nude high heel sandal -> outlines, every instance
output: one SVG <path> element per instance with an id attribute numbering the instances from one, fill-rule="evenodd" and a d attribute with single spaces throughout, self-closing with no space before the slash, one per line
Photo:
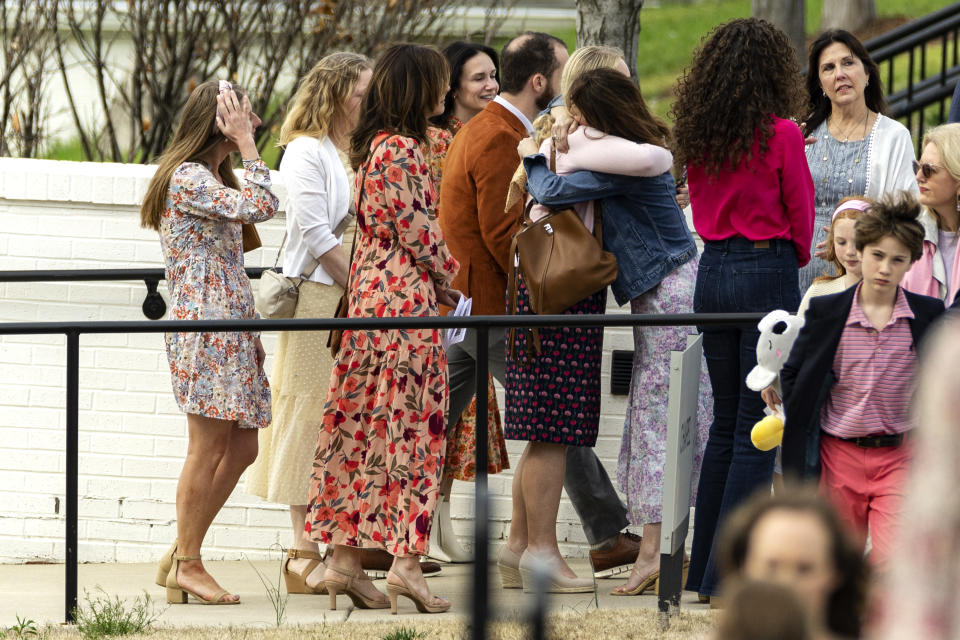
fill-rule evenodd
<path id="1" fill-rule="evenodd" d="M 171 567 L 165 582 L 167 600 L 167 604 L 186 604 L 188 600 L 188 594 L 192 596 L 202 604 L 209 605 L 234 605 L 239 604 L 239 600 L 223 600 L 223 596 L 232 595 L 227 591 L 222 589 L 213 595 L 210 599 L 206 599 L 189 589 L 182 587 L 177 580 L 178 568 L 181 561 L 201 560 L 201 556 L 186 556 L 175 554 L 172 559 Z"/>
<path id="2" fill-rule="evenodd" d="M 158 586 L 165 587 L 168 573 L 169 575 L 171 564 L 177 548 L 177 540 L 175 539 L 170 548 L 161 558 L 158 563 L 158 568 L 155 582 Z"/>
<path id="3" fill-rule="evenodd" d="M 550 559 L 546 559 L 548 574 L 545 585 L 546 593 L 586 593 L 594 591 L 594 578 L 582 578 L 578 577 L 572 578 L 563 575 Z M 536 557 L 533 553 L 528 550 L 523 553 L 519 562 L 519 567 L 524 593 L 533 592 L 536 584 L 536 565 L 545 561 L 545 559 Z"/>
<path id="4" fill-rule="evenodd" d="M 403 596 L 413 601 L 419 613 L 441 613 L 449 610 L 451 603 L 448 601 L 443 601 L 438 604 L 428 602 L 418 593 L 413 589 L 405 577 L 392 571 L 387 574 L 392 575 L 403 582 L 403 586 L 397 585 L 387 581 L 387 589 L 390 600 L 391 614 L 398 615 L 398 600 L 399 596 Z"/>
<path id="5" fill-rule="evenodd" d="M 308 550 L 288 549 L 287 556 L 282 568 L 282 572 L 288 594 L 314 594 L 319 595 L 326 594 L 327 590 L 322 582 L 314 588 L 307 584 L 307 578 L 321 563 L 324 558 L 319 554 Z M 299 558 L 311 560 L 304 571 L 299 573 L 289 569 L 290 561 Z"/>
<path id="6" fill-rule="evenodd" d="M 331 565 L 327 565 L 327 569 L 345 578 L 345 581 L 337 579 L 325 579 L 324 584 L 329 596 L 330 610 L 336 610 L 336 596 L 341 593 L 349 597 L 357 608 L 368 609 L 383 609 L 389 606 L 389 602 L 378 601 L 369 599 L 355 588 L 356 583 L 370 580 L 360 568 L 354 573 L 349 573 Z"/>

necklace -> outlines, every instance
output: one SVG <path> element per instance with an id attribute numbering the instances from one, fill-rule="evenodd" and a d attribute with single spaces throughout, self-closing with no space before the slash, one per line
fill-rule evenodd
<path id="1" fill-rule="evenodd" d="M 849 141 L 849 135 L 861 124 L 860 120 L 848 128 L 846 132 L 842 141 L 845 143 Z M 866 108 L 866 112 L 862 122 L 864 128 L 864 137 L 866 132 L 866 125 L 870 115 L 870 110 Z M 830 129 L 830 122 L 828 119 L 827 126 L 829 132 Z M 839 135 L 835 138 L 839 140 Z"/>
<path id="2" fill-rule="evenodd" d="M 864 144 L 867 139 L 867 127 L 871 111 L 868 109 L 862 122 L 863 129 L 862 136 L 859 142 L 856 155 L 854 159 L 854 164 L 859 164 L 861 157 Z M 829 142 L 825 140 L 825 153 L 822 158 L 824 164 L 829 162 L 829 166 L 835 166 L 834 157 L 833 145 Z M 847 130 L 843 142 L 837 138 L 833 138 L 828 120 L 826 128 L 828 135 L 839 143 L 844 144 L 849 141 L 849 134 L 862 123 L 854 123 L 854 127 Z M 828 181 L 830 175 L 825 175 L 822 179 L 821 183 L 825 185 Z M 847 175 L 847 182 L 850 184 L 854 183 L 852 175 Z"/>

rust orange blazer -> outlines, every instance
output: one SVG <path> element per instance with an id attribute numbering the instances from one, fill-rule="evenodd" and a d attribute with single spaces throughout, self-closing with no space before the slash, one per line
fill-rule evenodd
<path id="1" fill-rule="evenodd" d="M 520 160 L 515 147 L 528 133 L 522 122 L 499 103 L 491 102 L 455 135 L 447 153 L 443 171 L 438 209 L 438 217 L 448 248 L 460 264 L 460 270 L 452 285 L 473 299 L 472 315 L 503 315 L 506 310 L 506 290 L 510 259 L 509 252 L 512 234 L 517 230 L 522 211 L 522 202 L 504 213 L 508 185 Z"/>

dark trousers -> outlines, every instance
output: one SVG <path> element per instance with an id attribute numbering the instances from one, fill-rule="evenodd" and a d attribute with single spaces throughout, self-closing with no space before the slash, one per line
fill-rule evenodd
<path id="1" fill-rule="evenodd" d="M 629 524 L 626 516 L 627 512 L 602 464 L 591 447 L 567 447 L 564 487 L 581 521 L 586 538 L 591 545 L 595 545 L 615 536 Z M 448 413 L 448 431 L 452 428 L 477 392 L 476 381 L 476 332 L 468 331 L 465 341 L 452 346 L 447 352 L 449 372 L 450 397 Z M 488 335 L 488 362 L 490 374 L 503 385 L 505 378 L 505 331 L 491 330 Z"/>
<path id="2" fill-rule="evenodd" d="M 687 589 L 715 596 L 719 587 L 716 567 L 715 542 L 727 516 L 757 490 L 770 489 L 775 453 L 756 450 L 749 437 L 755 423 L 763 417 L 764 404 L 759 393 L 748 389 L 744 380 L 756 363 L 756 349 L 759 333 L 755 325 L 734 327 L 702 327 L 704 352 L 714 398 L 714 415 L 703 460 L 696 503 L 693 543 Z M 698 313 L 729 312 L 768 312 L 778 308 L 795 312 L 799 304 L 798 263 L 793 243 L 783 240 L 755 243 L 742 238 L 734 238 L 719 242 L 707 242 L 700 261 L 694 297 L 694 311 Z"/>

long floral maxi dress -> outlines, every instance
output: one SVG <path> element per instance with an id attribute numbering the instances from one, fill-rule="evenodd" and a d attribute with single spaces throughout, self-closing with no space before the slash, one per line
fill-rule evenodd
<path id="1" fill-rule="evenodd" d="M 331 377 L 311 480 L 311 501 L 305 529 L 312 540 L 331 544 L 387 549 L 392 555 L 423 555 L 429 548 L 429 535 L 444 459 L 446 410 L 448 402 L 447 363 L 439 329 L 345 331 Z M 358 173 L 358 243 L 351 266 L 349 297 L 349 317 L 437 316 L 438 310 L 435 287 L 448 288 L 460 266 L 448 251 L 434 213 L 436 197 L 418 141 L 405 137 L 380 135 L 372 143 L 373 152 Z"/>
<path id="2" fill-rule="evenodd" d="M 225 187 L 204 164 L 189 162 L 181 164 L 172 175 L 159 230 L 171 303 L 170 319 L 257 319 L 251 285 L 244 269 L 241 223 L 261 222 L 273 217 L 279 202 L 272 192 L 269 168 L 259 160 L 243 161 L 244 170 L 239 191 Z M 262 428 L 269 425 L 271 418 L 270 389 L 266 375 L 257 365 L 254 339 L 259 335 L 251 332 L 226 332 L 206 333 L 165 333 L 166 348 L 177 404 L 185 413 L 238 422 L 240 428 Z"/>
<path id="3" fill-rule="evenodd" d="M 477 445 L 476 426 L 477 396 L 475 396 L 463 412 L 455 425 L 448 431 L 445 470 L 449 478 L 468 482 L 475 480 L 476 470 L 476 449 Z M 509 463 L 496 393 L 492 374 L 488 378 L 487 396 L 488 418 L 487 442 L 488 448 L 488 474 L 496 474 L 509 467 Z M 435 188 L 439 196 L 444 161 L 452 138 L 463 126 L 463 122 L 452 116 L 449 128 L 432 127 L 428 128 L 427 161 Z"/>
<path id="4" fill-rule="evenodd" d="M 662 522 L 663 477 L 666 460 L 667 416 L 669 393 L 671 351 L 683 351 L 686 347 L 687 336 L 694 332 L 689 326 L 668 327 L 634 327 L 633 334 L 635 346 L 627 412 L 618 462 L 618 485 L 627 498 L 628 518 L 633 525 Z M 698 260 L 694 258 L 673 270 L 654 288 L 631 300 L 631 314 L 671 314 L 688 312 L 692 305 Z M 691 483 L 691 506 L 695 503 L 701 465 L 713 414 L 712 392 L 705 363 L 701 357 L 697 421 L 695 433 L 693 473 Z"/>

